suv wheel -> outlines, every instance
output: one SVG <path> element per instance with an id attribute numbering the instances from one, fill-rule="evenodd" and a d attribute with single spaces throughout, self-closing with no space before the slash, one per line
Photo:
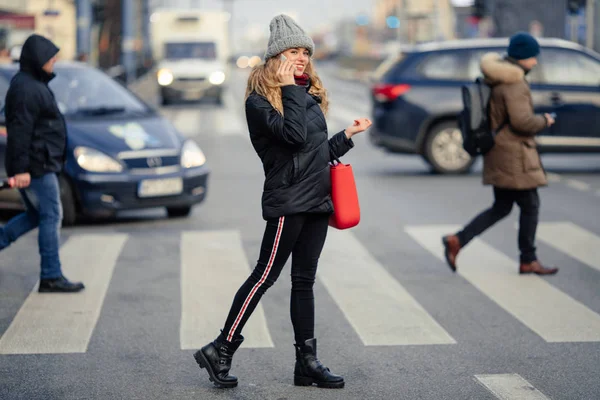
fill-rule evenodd
<path id="1" fill-rule="evenodd" d="M 433 126 L 428 135 L 425 144 L 424 155 L 426 160 L 436 172 L 446 174 L 454 174 L 465 173 L 469 171 L 475 161 L 463 148 L 463 141 L 461 132 L 456 121 L 448 121 Z"/>

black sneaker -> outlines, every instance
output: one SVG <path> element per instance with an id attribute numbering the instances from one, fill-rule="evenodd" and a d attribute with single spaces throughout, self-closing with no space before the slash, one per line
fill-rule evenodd
<path id="1" fill-rule="evenodd" d="M 40 280 L 38 292 L 43 293 L 72 293 L 81 291 L 85 288 L 83 283 L 79 282 L 71 282 L 63 276 L 52 279 L 44 279 Z"/>

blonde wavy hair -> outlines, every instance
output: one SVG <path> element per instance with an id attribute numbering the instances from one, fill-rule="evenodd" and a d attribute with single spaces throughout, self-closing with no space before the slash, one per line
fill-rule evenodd
<path id="1" fill-rule="evenodd" d="M 253 68 L 248 79 L 245 100 L 254 91 L 258 94 L 266 98 L 273 107 L 283 116 L 283 110 L 281 86 L 283 86 L 279 81 L 276 76 L 280 63 L 278 57 L 273 57 Z M 323 113 L 327 115 L 329 103 L 326 90 L 323 86 L 322 82 L 315 69 L 310 59 L 306 67 L 305 72 L 310 78 L 310 86 L 309 93 L 320 97 L 321 101 L 320 106 Z"/>

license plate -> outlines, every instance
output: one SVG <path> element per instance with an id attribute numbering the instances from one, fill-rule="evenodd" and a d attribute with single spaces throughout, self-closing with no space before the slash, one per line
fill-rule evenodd
<path id="1" fill-rule="evenodd" d="M 198 99 L 202 97 L 202 91 L 200 90 L 194 90 L 190 91 L 186 91 L 183 93 L 183 97 L 185 100 L 189 100 Z"/>
<path id="2" fill-rule="evenodd" d="M 162 196 L 175 195 L 179 194 L 183 192 L 183 180 L 180 178 L 168 178 L 164 179 L 159 179 L 145 180 L 141 181 L 138 189 L 138 193 L 139 197 L 153 197 Z"/>

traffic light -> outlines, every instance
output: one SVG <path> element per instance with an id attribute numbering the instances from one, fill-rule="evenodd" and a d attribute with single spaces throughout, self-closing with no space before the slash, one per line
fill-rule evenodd
<path id="1" fill-rule="evenodd" d="M 580 9 L 585 8 L 586 4 L 586 0 L 568 0 L 567 3 L 567 10 L 570 15 L 575 15 L 579 14 Z"/>
<path id="2" fill-rule="evenodd" d="M 487 0 L 475 0 L 473 6 L 473 10 L 472 15 L 477 18 L 482 18 L 486 16 L 487 16 Z"/>

